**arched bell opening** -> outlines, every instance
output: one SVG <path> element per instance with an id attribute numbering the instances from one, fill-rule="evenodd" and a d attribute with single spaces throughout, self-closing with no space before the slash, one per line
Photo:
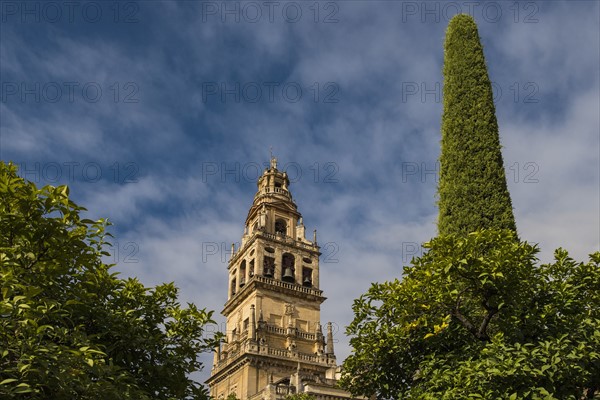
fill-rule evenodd
<path id="1" fill-rule="evenodd" d="M 263 275 L 266 277 L 272 278 L 274 277 L 275 265 L 275 260 L 273 257 L 265 256 L 263 260 Z"/>
<path id="2" fill-rule="evenodd" d="M 230 288 L 230 292 L 231 296 L 234 296 L 236 293 L 237 286 L 237 282 L 235 277 L 233 277 L 231 281 Z M 234 274 L 235 276 L 235 271 Z"/>
<path id="3" fill-rule="evenodd" d="M 275 221 L 275 234 L 279 235 L 283 235 L 283 236 L 287 235 L 287 224 L 285 220 L 280 218 Z"/>
<path id="4" fill-rule="evenodd" d="M 285 282 L 291 283 L 295 283 L 295 260 L 293 255 L 289 253 L 284 253 L 282 256 L 282 275 L 281 280 Z"/>
<path id="5" fill-rule="evenodd" d="M 255 272 L 255 267 L 254 269 L 255 263 L 254 259 L 252 259 L 249 263 L 249 269 L 248 274 L 249 278 L 252 278 L 254 276 Z"/>
<path id="6" fill-rule="evenodd" d="M 312 287 L 312 269 L 307 267 L 303 267 L 302 274 L 302 282 L 303 286 L 310 287 Z"/>
<path id="7" fill-rule="evenodd" d="M 243 260 L 240 265 L 240 282 L 239 284 L 240 288 L 244 286 L 246 282 L 246 262 L 247 261 Z"/>

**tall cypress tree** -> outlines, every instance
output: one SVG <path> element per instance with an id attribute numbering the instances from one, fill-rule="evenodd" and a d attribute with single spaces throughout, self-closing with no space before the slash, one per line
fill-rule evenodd
<path id="1" fill-rule="evenodd" d="M 438 188 L 438 201 L 439 211 L 438 228 L 439 234 L 454 234 L 463 235 L 476 230 L 486 228 L 502 228 L 516 230 L 511 201 L 506 182 L 491 84 L 488 74 L 476 24 L 471 15 L 459 14 L 452 18 L 448 26 L 444 48 L 444 86 L 440 167 L 440 176 Z"/>

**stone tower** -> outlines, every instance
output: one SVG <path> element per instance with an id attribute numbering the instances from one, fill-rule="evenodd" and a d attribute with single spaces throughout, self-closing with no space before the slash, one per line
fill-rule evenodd
<path id="1" fill-rule="evenodd" d="M 226 319 L 226 342 L 216 349 L 211 376 L 207 381 L 213 398 L 224 398 L 233 393 L 240 399 L 281 399 L 290 393 L 308 392 L 318 397 L 349 398 L 349 393 L 335 387 L 337 365 L 334 350 L 331 323 L 327 324 L 325 338 L 320 320 L 320 305 L 325 299 L 319 287 L 319 247 L 316 240 L 316 230 L 311 241 L 305 238 L 305 228 L 300 214 L 289 190 L 289 180 L 286 173 L 277 170 L 277 160 L 273 158 L 258 181 L 258 190 L 245 222 L 244 232 L 239 250 L 232 247 L 231 259 L 228 264 L 228 299 L 222 312 Z"/>

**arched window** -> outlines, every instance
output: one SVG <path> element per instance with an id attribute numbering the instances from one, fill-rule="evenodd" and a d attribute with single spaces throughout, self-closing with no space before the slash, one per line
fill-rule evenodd
<path id="1" fill-rule="evenodd" d="M 254 266 L 255 262 L 254 259 L 252 259 L 249 264 L 249 274 L 248 274 L 250 278 L 253 276 L 254 276 Z"/>
<path id="2" fill-rule="evenodd" d="M 275 232 L 276 234 L 287 235 L 287 225 L 285 220 L 283 219 L 277 219 L 275 222 Z"/>
<path id="3" fill-rule="evenodd" d="M 294 267 L 295 260 L 293 255 L 289 253 L 284 253 L 282 256 L 282 275 L 281 280 L 292 283 L 295 282 L 295 265 Z"/>
<path id="4" fill-rule="evenodd" d="M 231 282 L 231 296 L 234 296 L 236 293 L 236 278 L 234 277 Z"/>
<path id="5" fill-rule="evenodd" d="M 264 276 L 272 278 L 274 274 L 275 264 L 275 259 L 271 257 L 267 256 L 265 256 L 263 260 L 263 274 Z"/>
<path id="6" fill-rule="evenodd" d="M 311 287 L 312 285 L 312 269 L 307 267 L 303 267 L 302 272 L 302 283 L 304 286 Z"/>
<path id="7" fill-rule="evenodd" d="M 240 266 L 240 287 L 241 287 L 245 284 L 246 274 L 246 262 L 247 261 L 243 260 Z"/>

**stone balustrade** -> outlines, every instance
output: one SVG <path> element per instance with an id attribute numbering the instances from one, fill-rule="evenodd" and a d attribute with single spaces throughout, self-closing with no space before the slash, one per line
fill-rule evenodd
<path id="1" fill-rule="evenodd" d="M 322 296 L 323 291 L 321 290 L 308 287 L 298 284 L 285 282 L 271 278 L 266 277 L 258 275 L 254 275 L 250 281 L 251 283 L 252 279 L 278 287 L 286 288 L 287 289 L 299 291 L 308 294 L 316 296 Z"/>
<path id="2" fill-rule="evenodd" d="M 271 347 L 267 345 L 259 345 L 254 341 L 247 339 L 240 343 L 234 343 L 226 345 L 227 351 L 222 351 L 221 359 L 213 366 L 213 374 L 217 371 L 223 368 L 240 356 L 246 353 L 255 354 L 265 354 L 270 356 L 281 357 L 290 360 L 315 363 L 331 365 L 335 365 L 335 358 L 331 358 L 324 354 L 311 354 L 298 352 L 282 348 Z"/>

